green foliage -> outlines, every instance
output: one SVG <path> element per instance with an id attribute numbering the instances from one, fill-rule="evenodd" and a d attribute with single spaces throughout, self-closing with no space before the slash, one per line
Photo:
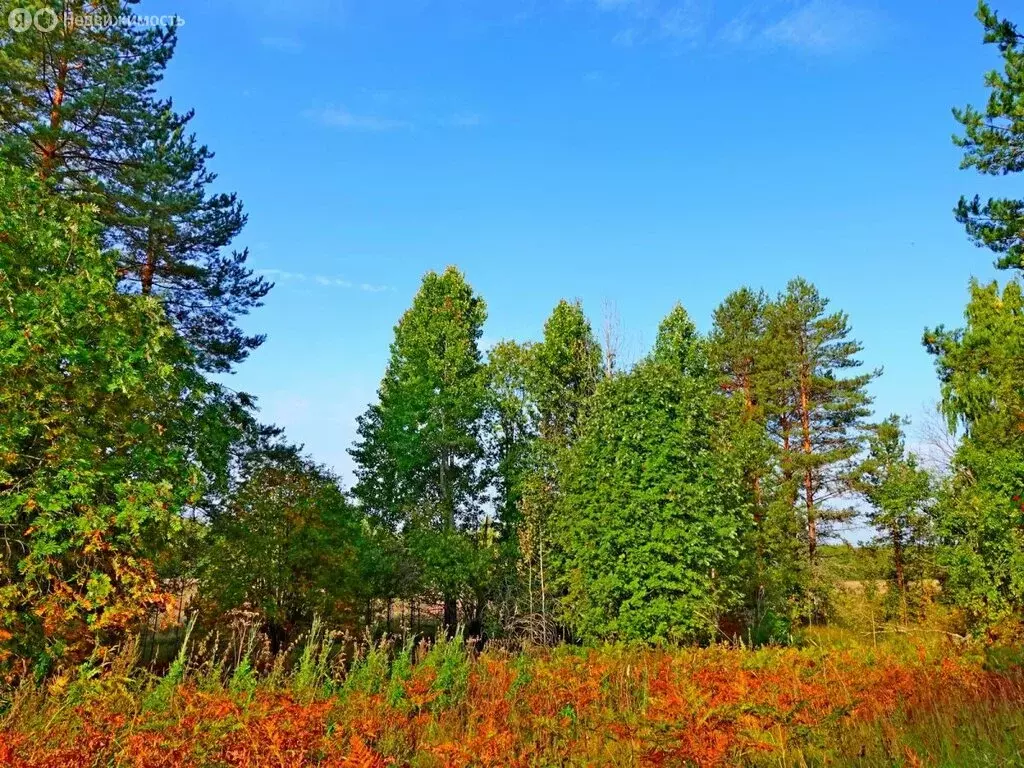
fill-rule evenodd
<path id="1" fill-rule="evenodd" d="M 908 581 L 922 578 L 920 558 L 930 538 L 931 506 L 934 494 L 931 475 L 919 466 L 917 457 L 907 453 L 900 416 L 893 415 L 878 425 L 869 437 L 867 456 L 857 469 L 853 485 L 871 505 L 866 519 L 879 533 L 879 543 L 883 544 L 891 561 L 889 576 L 894 588 L 891 592 L 899 601 L 904 620 L 907 615 Z"/>
<path id="2" fill-rule="evenodd" d="M 330 661 L 334 644 L 334 635 L 326 629 L 320 617 L 314 616 L 307 634 L 292 676 L 293 687 L 297 693 L 310 699 L 316 698 L 329 692 L 329 686 L 331 679 Z"/>
<path id="3" fill-rule="evenodd" d="M 764 404 L 771 432 L 781 449 L 779 460 L 780 492 L 786 494 L 803 523 L 810 563 L 814 566 L 818 541 L 828 537 L 830 524 L 849 518 L 853 512 L 827 503 L 846 492 L 849 463 L 861 449 L 871 400 L 865 388 L 879 372 L 842 375 L 862 365 L 856 358 L 863 345 L 849 338 L 850 330 L 845 312 L 827 313 L 828 300 L 804 279 L 792 279 L 784 292 L 766 309 L 766 362 L 763 382 Z"/>
<path id="4" fill-rule="evenodd" d="M 984 43 L 998 46 L 1002 60 L 1002 71 L 992 70 L 985 75 L 985 83 L 990 95 L 983 111 L 971 106 L 954 110 L 954 116 L 963 128 L 963 134 L 954 137 L 955 144 L 965 150 L 961 168 L 975 168 L 982 173 L 992 175 L 1006 175 L 1024 170 L 1024 47 L 1024 38 L 1012 23 L 993 12 L 987 3 L 982 1 L 978 5 L 977 17 L 984 27 Z M 954 213 L 976 245 L 989 248 L 999 255 L 997 267 L 1024 269 L 1024 200 L 1008 198 L 993 198 L 984 202 L 976 195 L 972 200 L 962 196 Z"/>
<path id="5" fill-rule="evenodd" d="M 865 387 L 875 374 L 842 375 L 859 364 L 855 357 L 862 347 L 850 338 L 846 314 L 827 312 L 828 301 L 813 286 L 798 277 L 774 300 L 744 287 L 728 296 L 716 311 L 710 341 L 710 359 L 728 399 L 738 405 L 739 419 L 733 422 L 731 448 L 743 465 L 747 494 L 753 509 L 747 591 L 748 624 L 783 625 L 787 617 L 821 613 L 825 608 L 823 576 L 815 566 L 819 541 L 828 538 L 831 524 L 848 518 L 854 513 L 834 503 L 847 490 L 849 465 L 860 449 L 869 402 Z"/>
<path id="6" fill-rule="evenodd" d="M 946 594 L 977 623 L 990 623 L 1011 615 L 1024 618 L 1024 511 L 1020 502 L 1024 491 L 1024 294 L 1018 282 L 1009 282 L 1001 292 L 997 284 L 982 285 L 972 281 L 966 328 L 955 332 L 939 328 L 925 333 L 925 345 L 934 356 L 942 385 L 942 409 L 952 425 L 959 424 L 965 435 L 954 458 L 953 474 L 945 486 L 936 515 L 937 534 L 942 545 L 940 555 L 947 574 Z"/>
<path id="7" fill-rule="evenodd" d="M 196 406 L 209 390 L 191 368 L 190 361 L 154 298 L 121 295 L 115 290 L 115 256 L 98 248 L 97 227 L 87 214 L 55 198 L 44 185 L 9 167 L 0 172 L 0 409 L 6 415 L 0 423 L 0 528 L 7 543 L 0 570 L 0 631 L 5 653 L 54 659 L 87 655 L 95 643 L 114 638 L 162 600 L 163 593 L 150 561 L 156 547 L 175 531 L 180 506 L 198 497 L 201 487 L 196 469 L 187 459 L 183 438 L 193 429 Z"/>
<path id="8" fill-rule="evenodd" d="M 208 193 L 216 177 L 206 167 L 213 154 L 188 133 L 193 113 L 177 114 L 170 100 L 157 99 L 155 92 L 176 45 L 176 29 L 122 24 L 66 24 L 63 19 L 93 14 L 117 19 L 137 12 L 137 0 L 36 0 L 18 4 L 4 3 L 3 18 L 11 7 L 51 8 L 61 22 L 51 33 L 30 29 L 20 33 L 0 24 L 0 158 L 30 170 L 51 182 L 57 194 L 93 206 L 106 245 L 117 248 L 120 289 L 162 296 L 168 318 L 191 347 L 201 368 L 225 372 L 263 342 L 263 336 L 243 334 L 236 319 L 258 305 L 272 286 L 246 266 L 247 253 L 221 254 L 246 223 L 235 195 Z"/>
<path id="9" fill-rule="evenodd" d="M 556 572 L 568 596 L 562 605 L 565 618 L 584 639 L 675 640 L 709 636 L 720 610 L 735 602 L 739 559 L 748 516 L 739 464 L 730 456 L 714 450 L 716 382 L 706 366 L 704 345 L 680 307 L 663 324 L 654 355 L 630 372 L 605 379 L 598 388 L 579 437 L 568 456 L 555 529 L 560 557 Z"/>
<path id="10" fill-rule="evenodd" d="M 357 654 L 353 660 L 344 681 L 344 691 L 349 692 L 359 692 L 369 694 L 377 694 L 383 691 L 388 684 L 390 676 L 389 646 L 384 642 L 376 644 L 371 644 L 367 647 L 357 649 Z"/>
<path id="11" fill-rule="evenodd" d="M 537 428 L 534 405 L 529 387 L 531 368 L 534 358 L 532 347 L 511 341 L 503 341 L 494 346 L 488 354 L 486 373 L 488 386 L 490 418 L 488 433 L 493 469 L 498 519 L 511 530 L 518 522 L 524 483 L 532 465 Z"/>
<path id="12" fill-rule="evenodd" d="M 562 478 L 565 453 L 577 438 L 581 422 L 588 408 L 600 378 L 601 349 L 580 303 L 561 300 L 545 323 L 541 342 L 531 347 L 526 362 L 526 406 L 531 419 L 530 470 L 522 484 L 520 507 L 522 518 L 518 540 L 527 574 L 527 612 L 540 615 L 541 640 L 548 640 L 548 613 L 560 596 L 550 590 L 547 570 L 553 557 L 557 557 L 552 534 Z"/>
<path id="13" fill-rule="evenodd" d="M 165 674 L 148 694 L 144 704 L 147 708 L 159 710 L 167 707 L 178 686 L 184 682 L 188 669 L 190 646 L 189 642 L 193 632 L 197 618 L 194 613 L 187 625 L 183 640 L 175 657 Z M 218 683 L 221 681 L 218 675 Z"/>
<path id="14" fill-rule="evenodd" d="M 316 614 L 338 622 L 352 619 L 362 550 L 367 547 L 359 514 L 345 497 L 335 476 L 300 455 L 294 447 L 272 447 L 247 459 L 244 475 L 223 512 L 212 521 L 201 574 L 200 594 L 214 605 L 214 614 L 244 608 L 257 613 L 277 651 L 298 628 L 308 627 Z"/>
<path id="15" fill-rule="evenodd" d="M 528 385 L 537 412 L 538 432 L 545 441 L 558 444 L 572 442 L 585 411 L 587 401 L 594 393 L 601 369 L 601 350 L 580 304 L 561 300 L 545 323 L 542 342 L 532 348 Z"/>
<path id="16" fill-rule="evenodd" d="M 466 644 L 461 633 L 457 633 L 451 638 L 439 636 L 421 663 L 425 668 L 437 670 L 431 686 L 431 692 L 437 695 L 431 703 L 431 709 L 436 712 L 453 708 L 464 701 L 468 692 L 471 663 Z"/>
<path id="17" fill-rule="evenodd" d="M 478 536 L 488 477 L 484 471 L 485 452 L 482 433 L 488 403 L 487 380 L 478 345 L 486 312 L 485 305 L 454 266 L 441 273 L 428 272 L 411 306 L 396 326 L 389 364 L 378 392 L 378 402 L 359 419 L 359 440 L 351 452 L 357 466 L 354 492 L 366 512 L 388 529 L 406 538 L 425 578 L 424 589 L 439 591 L 445 600 L 445 625 L 455 628 L 458 598 L 469 590 L 479 600 L 485 585 L 476 580 L 480 573 L 478 559 L 491 553 L 487 536 Z"/>

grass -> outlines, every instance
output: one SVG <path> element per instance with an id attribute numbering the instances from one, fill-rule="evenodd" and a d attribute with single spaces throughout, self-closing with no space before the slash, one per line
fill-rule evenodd
<path id="1" fill-rule="evenodd" d="M 180 657 L 161 678 L 140 672 L 122 657 L 41 688 L 27 684 L 9 693 L 0 725 L 0 764 L 14 768 L 76 766 L 366 766 L 678 766 L 1024 766 L 1024 678 L 1016 663 L 989 664 L 984 650 L 938 637 L 888 636 L 865 643 L 852 634 L 840 639 L 832 629 L 805 639 L 805 647 L 748 649 L 722 646 L 699 649 L 563 648 L 512 653 L 492 649 L 478 656 L 459 641 L 361 647 L 340 641 L 317 625 L 287 659 L 268 657 L 249 636 L 232 642 L 219 654 L 198 648 Z"/>

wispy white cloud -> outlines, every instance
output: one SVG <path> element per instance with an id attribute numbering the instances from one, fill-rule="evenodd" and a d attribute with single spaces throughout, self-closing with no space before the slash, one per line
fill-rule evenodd
<path id="1" fill-rule="evenodd" d="M 617 45 L 628 47 L 644 42 L 651 42 L 657 40 L 687 43 L 695 43 L 706 37 L 706 30 L 711 14 L 711 0 L 594 0 L 596 7 L 603 12 L 619 14 L 626 22 L 626 26 L 615 34 L 612 41 Z"/>
<path id="2" fill-rule="evenodd" d="M 585 85 L 591 88 L 598 89 L 613 88 L 618 86 L 618 79 L 611 77 L 605 70 L 592 70 L 583 74 L 582 80 Z"/>
<path id="3" fill-rule="evenodd" d="M 883 33 L 885 19 L 883 14 L 863 4 L 865 0 L 763 0 L 749 5 L 738 14 L 729 17 L 715 0 L 591 0 L 593 8 L 622 20 L 622 28 L 611 38 L 614 44 L 625 47 L 661 42 L 692 47 L 719 44 L 774 50 L 786 49 L 821 55 L 856 50 L 871 44 Z"/>
<path id="4" fill-rule="evenodd" d="M 660 14 L 657 24 L 657 31 L 660 36 L 673 40 L 684 42 L 698 42 L 704 38 L 710 18 L 710 7 L 705 3 L 698 0 L 685 0 L 685 2 L 666 9 Z"/>
<path id="5" fill-rule="evenodd" d="M 649 4 L 648 0 L 594 0 L 597 7 L 603 10 L 639 9 Z"/>
<path id="6" fill-rule="evenodd" d="M 393 290 L 391 286 L 385 285 L 376 285 L 364 282 L 357 284 L 349 280 L 340 277 L 292 272 L 279 269 L 268 268 L 258 270 L 258 273 L 271 279 L 290 282 L 298 282 L 313 283 L 326 287 L 335 287 L 349 289 L 355 288 L 361 291 L 374 293 Z"/>
<path id="7" fill-rule="evenodd" d="M 290 37 L 265 37 L 260 40 L 262 46 L 286 53 L 297 53 L 302 51 L 304 47 L 300 39 Z"/>
<path id="8" fill-rule="evenodd" d="M 421 112 L 416 120 L 388 117 L 367 113 L 356 113 L 342 107 L 326 107 L 304 111 L 303 116 L 326 126 L 352 131 L 375 132 L 384 132 L 414 129 L 419 125 L 461 129 L 474 128 L 483 124 L 484 118 L 480 113 L 473 111 L 456 111 L 446 115 L 439 116 Z"/>
<path id="9" fill-rule="evenodd" d="M 481 125 L 483 121 L 483 117 L 479 113 L 473 112 L 458 112 L 438 120 L 437 123 L 442 126 L 461 128 L 472 128 Z"/>
<path id="10" fill-rule="evenodd" d="M 413 127 L 411 122 L 367 114 L 356 114 L 344 108 L 336 107 L 327 107 L 319 109 L 308 110 L 304 113 L 307 118 L 312 119 L 326 126 L 356 131 L 375 132 L 394 131 Z"/>
<path id="11" fill-rule="evenodd" d="M 308 278 L 306 274 L 277 269 L 259 269 L 257 273 L 270 278 L 287 281 L 304 281 Z"/>
<path id="12" fill-rule="evenodd" d="M 748 43 L 759 33 L 759 28 L 749 12 L 744 12 L 725 23 L 718 31 L 718 40 L 733 46 L 740 46 Z"/>
<path id="13" fill-rule="evenodd" d="M 612 39 L 613 44 L 625 47 L 631 47 L 639 41 L 641 37 L 641 33 L 635 28 L 632 27 L 618 31 Z"/>
<path id="14" fill-rule="evenodd" d="M 854 6 L 838 0 L 810 0 L 763 29 L 763 37 L 769 44 L 797 49 L 819 54 L 845 51 L 863 47 L 873 41 L 881 30 L 882 20 L 878 13 L 866 8 Z"/>

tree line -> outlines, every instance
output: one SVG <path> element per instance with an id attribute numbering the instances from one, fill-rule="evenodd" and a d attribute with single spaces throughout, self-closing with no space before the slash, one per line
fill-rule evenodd
<path id="1" fill-rule="evenodd" d="M 923 580 L 935 578 L 967 628 L 1024 618 L 1024 303 L 1019 281 L 971 286 L 965 328 L 926 330 L 923 342 L 936 361 L 943 414 L 959 441 L 947 469 L 936 471 L 908 449 L 901 416 L 875 419 L 868 387 L 881 371 L 864 370 L 849 318 L 807 281 L 796 277 L 777 296 L 744 286 L 723 299 L 704 334 L 680 304 L 665 315 L 652 348 L 636 363 L 623 366 L 612 339 L 599 340 L 580 302 L 560 300 L 535 341 L 507 340 L 481 348 L 487 304 L 456 267 L 428 273 L 398 324 L 376 400 L 359 418 L 352 489 L 260 418 L 253 397 L 225 387 L 215 375 L 235 370 L 264 340 L 238 326 L 272 288 L 233 246 L 247 220 L 237 196 L 213 191 L 212 154 L 190 131 L 191 114 L 156 91 L 176 45 L 176 29 L 69 26 L 48 32 L 0 29 L 0 525 L 0 662 L 11 674 L 79 661 L 124 638 L 188 587 L 204 622 L 254 615 L 276 649 L 284 648 L 316 615 L 349 628 L 372 625 L 381 606 L 437 604 L 441 628 L 535 641 L 705 642 L 738 635 L 757 642 L 784 641 L 795 626 L 829 619 L 835 582 L 821 551 L 843 523 L 859 518 L 873 526 L 888 563 L 892 615 L 908 621 L 920 608 Z M 991 95 L 985 108 L 956 110 L 965 165 L 995 175 L 1017 173 L 1024 132 L 1016 105 L 1024 92 L 1024 42 L 1015 27 L 981 3 L 977 14 L 1004 64 L 985 79 Z M 996 252 L 1002 269 L 1024 269 L 1020 200 L 963 198 L 954 211 L 973 241 Z M 71 19 L 84 3 L 38 2 Z M 134 2 L 100 2 L 114 16 L 130 15 Z"/>

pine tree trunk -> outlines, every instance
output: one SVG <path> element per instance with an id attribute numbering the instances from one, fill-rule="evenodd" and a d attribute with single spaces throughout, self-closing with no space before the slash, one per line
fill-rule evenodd
<path id="1" fill-rule="evenodd" d="M 809 462 L 804 473 L 804 489 L 807 520 L 809 558 L 812 564 L 815 562 L 817 545 L 817 523 L 814 503 L 813 470 Z M 803 452 L 808 459 L 812 456 L 809 392 L 809 373 L 804 369 L 801 373 L 800 386 L 802 445 Z"/>
<path id="2" fill-rule="evenodd" d="M 149 237 L 149 242 L 145 257 L 140 274 L 141 291 L 142 295 L 151 295 L 155 276 L 157 256 L 156 255 L 156 243 L 153 241 L 155 236 L 151 233 Z"/>
<path id="3" fill-rule="evenodd" d="M 57 134 L 62 125 L 61 108 L 64 100 L 69 66 L 66 59 L 62 59 L 58 64 L 57 73 L 51 100 L 50 120 L 49 124 L 51 135 L 41 148 L 42 156 L 39 175 L 42 180 L 48 179 L 55 168 L 58 149 L 58 141 Z"/>

